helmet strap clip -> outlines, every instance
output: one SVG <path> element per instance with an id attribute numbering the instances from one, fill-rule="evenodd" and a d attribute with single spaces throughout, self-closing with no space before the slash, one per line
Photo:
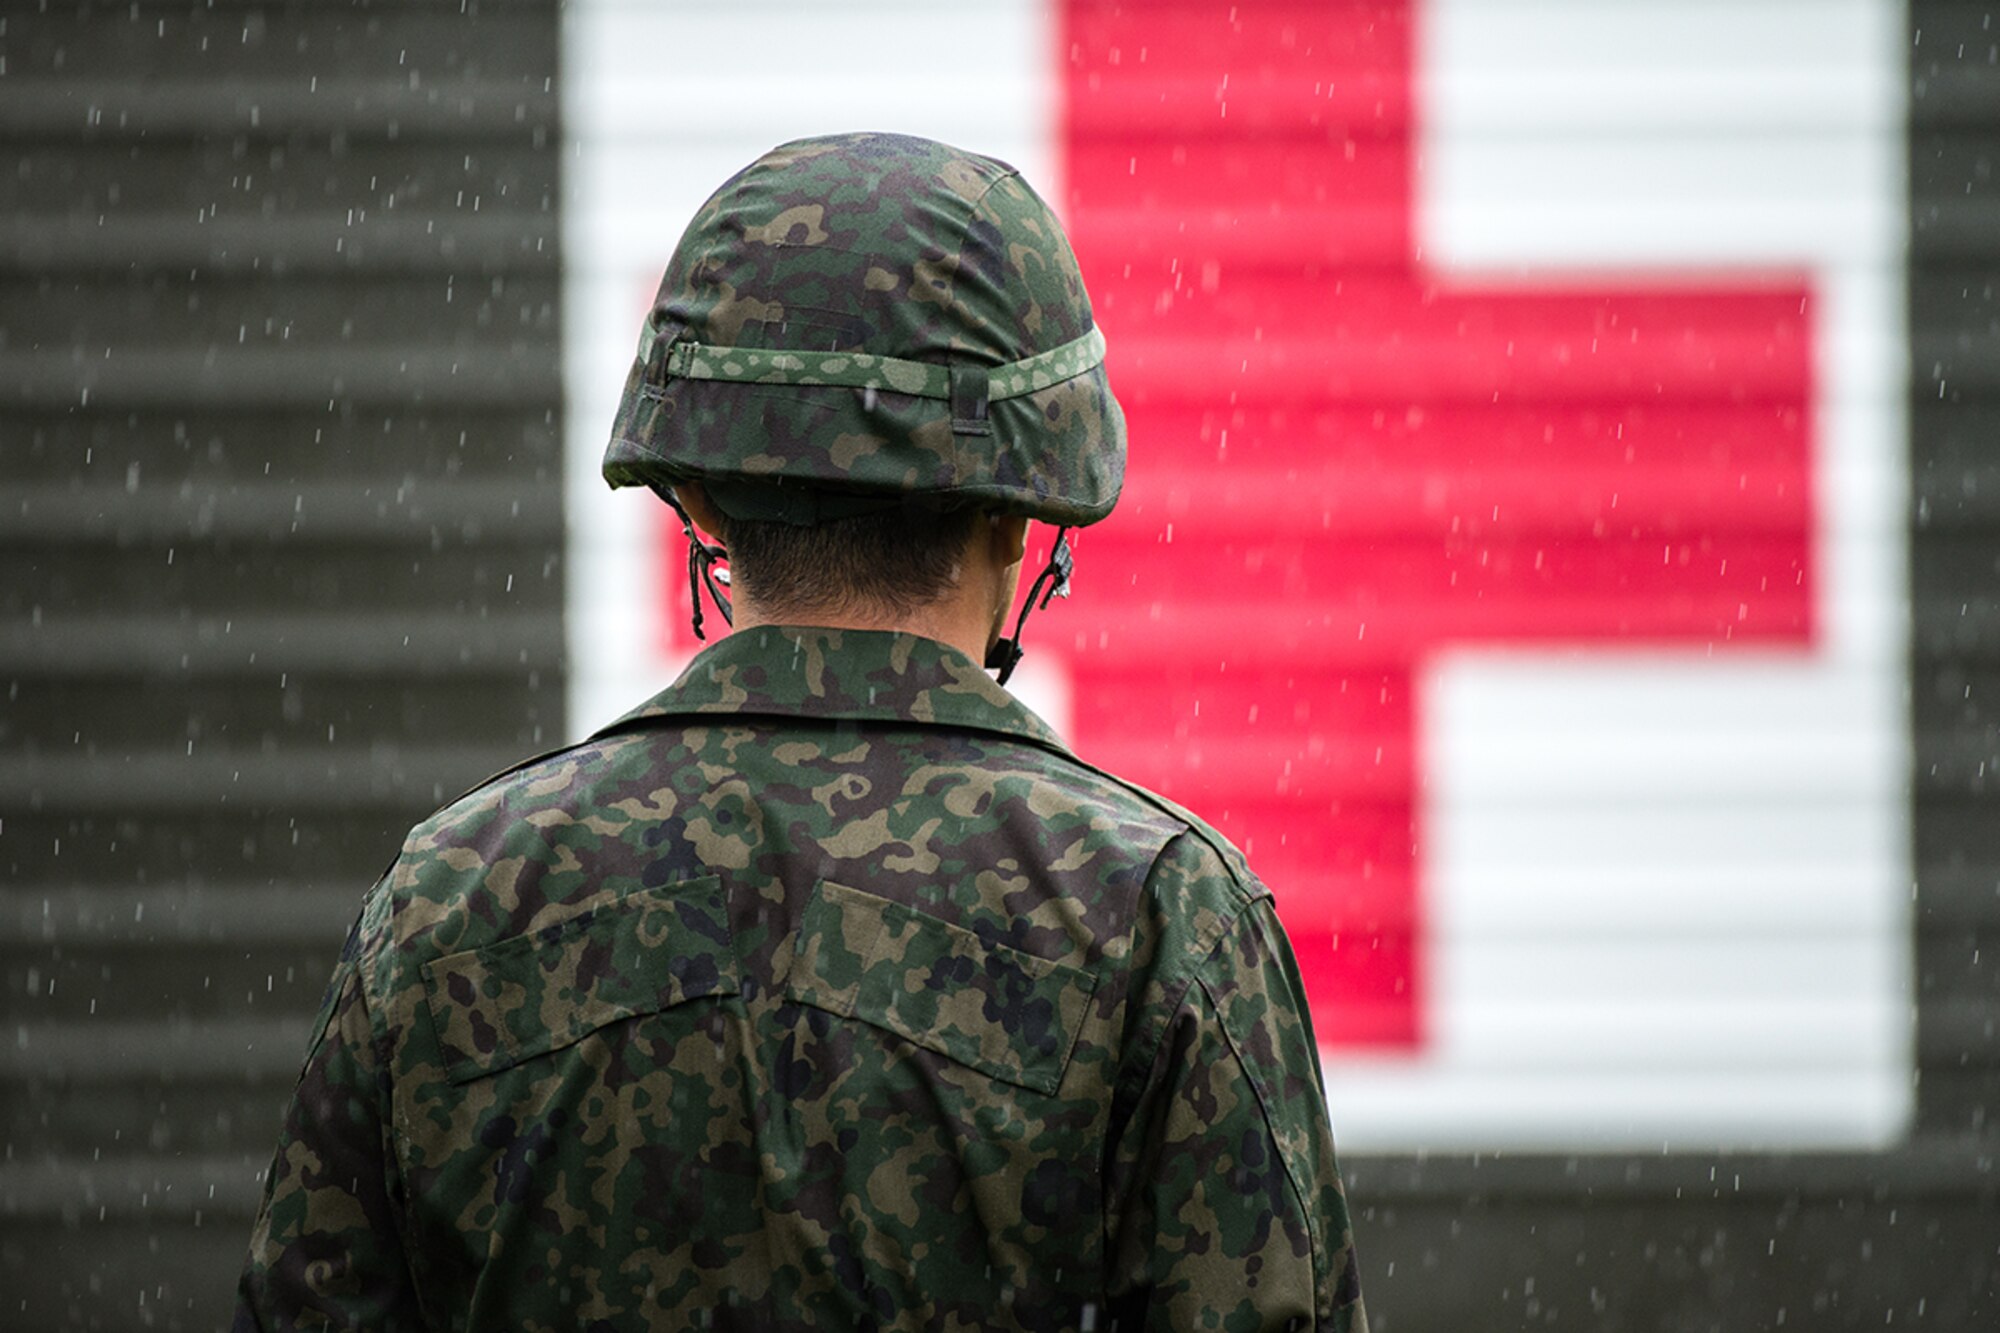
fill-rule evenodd
<path id="1" fill-rule="evenodd" d="M 1045 607 L 1054 596 L 1069 598 L 1074 567 L 1074 555 L 1068 541 L 1069 527 L 1059 527 L 1048 561 L 1036 577 L 1021 608 L 1012 636 L 999 638 L 989 649 L 984 666 L 998 672 L 997 683 L 1004 686 L 1024 655 L 1021 640 L 1026 621 L 1031 611 Z"/>

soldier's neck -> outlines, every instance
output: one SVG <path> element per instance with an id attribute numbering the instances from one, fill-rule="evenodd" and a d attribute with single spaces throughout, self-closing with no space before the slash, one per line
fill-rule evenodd
<path id="1" fill-rule="evenodd" d="M 739 587 L 733 599 L 734 629 L 742 630 L 764 625 L 809 625 L 822 628 L 885 631 L 912 634 L 942 642 L 980 663 L 992 641 L 996 620 L 990 600 L 982 605 L 969 598 L 953 597 L 898 613 L 890 609 L 860 606 L 838 610 L 798 610 L 764 607 Z"/>
<path id="2" fill-rule="evenodd" d="M 918 635 L 944 643 L 980 663 L 1004 629 L 1017 592 L 1025 546 L 1026 521 L 1016 517 L 991 518 L 968 543 L 952 586 L 937 600 L 904 610 L 863 602 L 832 611 L 816 609 L 804 612 L 788 607 L 763 605 L 746 587 L 738 586 L 733 602 L 736 627 L 809 624 L 829 628 L 888 631 Z"/>

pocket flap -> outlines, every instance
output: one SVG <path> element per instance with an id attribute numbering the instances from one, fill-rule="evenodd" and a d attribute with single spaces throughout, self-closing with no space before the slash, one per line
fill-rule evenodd
<path id="1" fill-rule="evenodd" d="M 694 998 L 737 994 L 740 982 L 730 937 L 725 890 L 714 876 L 639 891 L 540 930 L 434 960 L 422 966 L 427 1004 L 448 1078 L 455 1083 L 502 1070 L 524 1060 L 568 1046 L 610 1022 L 659 1011 Z"/>
<path id="2" fill-rule="evenodd" d="M 1003 1081 L 1047 1094 L 1056 1092 L 1095 985 L 1094 973 L 1042 959 L 884 898 L 822 880 L 805 914 L 786 989 L 793 999 L 885 1029 L 917 1045 Z"/>

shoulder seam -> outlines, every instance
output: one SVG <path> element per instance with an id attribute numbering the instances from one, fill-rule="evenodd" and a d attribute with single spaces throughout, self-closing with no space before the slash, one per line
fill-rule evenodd
<path id="1" fill-rule="evenodd" d="M 1210 932 L 1197 938 L 1195 947 L 1187 951 L 1196 961 L 1171 990 L 1163 992 L 1162 1017 L 1157 1031 L 1143 1034 L 1138 1047 L 1144 1057 L 1135 1067 L 1149 1070 L 1159 1058 L 1161 1048 L 1172 1025 L 1172 1016 L 1180 1010 L 1191 988 L 1199 981 L 1201 973 L 1219 945 L 1236 927 L 1247 911 L 1258 899 L 1239 897 L 1232 912 L 1221 917 Z M 1195 829 L 1184 827 L 1181 832 L 1165 841 L 1148 868 L 1144 884 L 1150 885 L 1157 870 L 1169 851 L 1182 837 L 1196 836 Z M 1151 795 L 1142 789 L 1136 789 L 1141 795 Z M 1218 852 L 1218 859 L 1226 861 Z"/>
<path id="2" fill-rule="evenodd" d="M 1223 866 L 1232 883 L 1241 893 L 1241 907 L 1270 895 L 1270 890 L 1248 870 L 1247 859 L 1219 833 L 1190 811 L 1166 798 L 1121 776 L 1098 767 L 1071 753 L 1062 757 L 1112 783 L 1180 825 L 1182 835 L 1193 836 L 1205 844 Z M 1162 845 L 1161 856 L 1174 839 Z"/>
<path id="3" fill-rule="evenodd" d="M 1308 1266 L 1313 1281 L 1313 1307 L 1316 1320 L 1322 1315 L 1322 1288 L 1320 1264 L 1328 1255 L 1324 1239 L 1318 1232 L 1314 1209 L 1289 1156 L 1278 1142 L 1276 1129 L 1270 1109 L 1270 1099 L 1262 1079 L 1255 1075 L 1224 1018 L 1222 1009 L 1202 972 L 1209 962 L 1205 957 L 1202 967 L 1197 969 L 1195 979 L 1215 1016 L 1216 1027 L 1257 1098 L 1259 1112 L 1271 1142 L 1271 1150 L 1278 1159 L 1301 1216 L 1312 1252 Z M 1246 919 L 1246 913 L 1235 918 L 1235 924 Z"/>
<path id="4" fill-rule="evenodd" d="M 402 840 L 378 878 L 379 882 L 386 885 L 396 868 L 411 850 L 411 841 L 418 831 L 442 815 L 468 800 L 518 774 L 543 763 L 553 761 L 602 742 L 598 735 L 531 755 L 515 763 L 491 773 L 451 798 L 436 805 L 421 818 L 416 820 L 406 829 Z"/>

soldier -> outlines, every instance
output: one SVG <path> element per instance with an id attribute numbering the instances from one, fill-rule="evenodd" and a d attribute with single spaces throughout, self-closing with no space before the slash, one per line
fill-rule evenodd
<path id="1" fill-rule="evenodd" d="M 652 486 L 688 523 L 696 632 L 704 588 L 737 624 L 653 700 L 585 742 L 502 774 L 418 826 L 366 903 L 337 968 L 281 1138 L 241 1286 L 237 1328 L 467 1329 L 1365 1327 L 1349 1224 L 1297 970 L 1266 890 L 1227 842 L 1188 812 L 1090 767 L 980 668 L 1013 669 L 1020 636 L 1000 637 L 1021 573 L 1028 519 L 1080 527 L 1108 514 L 1123 482 L 1124 428 L 1078 269 L 1056 217 L 1005 164 L 917 138 L 852 135 L 794 141 L 725 183 L 685 232 L 647 322 L 603 470 L 611 484 Z M 1061 531 L 1020 617 L 1067 585 L 1071 555 Z"/>

